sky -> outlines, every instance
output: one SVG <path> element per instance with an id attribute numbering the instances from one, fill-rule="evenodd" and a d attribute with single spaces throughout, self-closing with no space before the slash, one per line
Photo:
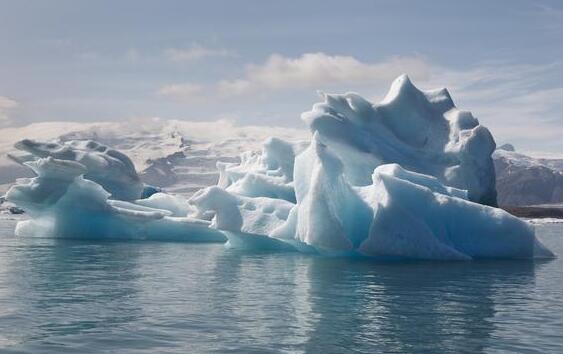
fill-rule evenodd
<path id="1" fill-rule="evenodd" d="M 299 115 L 319 101 L 318 90 L 333 93 L 356 92 L 375 103 L 382 99 L 394 78 L 405 72 L 420 89 L 447 87 L 458 107 L 469 111 L 491 130 L 498 144 L 510 142 L 520 151 L 537 156 L 563 156 L 563 1 L 374 1 L 282 1 L 248 0 L 162 1 L 0 0 L 0 126 L 19 126 L 41 121 L 117 121 L 154 117 L 200 121 L 231 120 L 241 125 L 265 125 L 304 127 Z"/>

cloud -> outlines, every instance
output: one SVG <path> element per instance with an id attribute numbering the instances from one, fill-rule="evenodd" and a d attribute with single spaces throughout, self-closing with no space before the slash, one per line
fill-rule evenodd
<path id="1" fill-rule="evenodd" d="M 4 96 L 0 96 L 0 125 L 4 125 L 9 123 L 10 119 L 8 115 L 8 111 L 17 107 L 18 103 L 14 100 Z"/>
<path id="2" fill-rule="evenodd" d="M 202 46 L 198 44 L 194 44 L 191 48 L 184 49 L 174 48 L 167 49 L 165 52 L 166 57 L 170 60 L 175 62 L 194 61 L 199 60 L 204 58 L 215 57 L 233 57 L 237 55 L 234 52 L 226 49 L 220 48 L 209 48 Z"/>
<path id="3" fill-rule="evenodd" d="M 295 58 L 285 57 L 278 54 L 272 54 L 263 64 L 257 65 L 253 64 L 248 66 L 244 77 L 234 80 L 225 80 L 218 83 L 218 92 L 224 96 L 251 94 L 255 92 L 310 88 L 316 89 L 329 87 L 339 84 L 353 86 L 360 84 L 387 82 L 403 72 L 407 71 L 412 75 L 422 79 L 429 75 L 429 65 L 420 57 L 395 57 L 384 61 L 372 63 L 365 63 L 351 56 L 329 55 L 318 51 L 318 53 L 307 53 Z"/>
<path id="4" fill-rule="evenodd" d="M 170 84 L 163 86 L 157 91 L 157 95 L 165 97 L 172 98 L 178 100 L 186 101 L 201 97 L 204 91 L 202 86 L 197 84 L 189 83 L 181 83 L 177 84 Z"/>
<path id="5" fill-rule="evenodd" d="M 287 90 L 288 91 L 310 89 L 328 89 L 336 87 L 356 87 L 360 85 L 380 86 L 386 85 L 397 76 L 405 72 L 420 80 L 428 79 L 431 72 L 431 67 L 422 57 L 394 57 L 378 62 L 369 63 L 363 62 L 351 56 L 330 55 L 320 52 L 318 53 L 307 53 L 295 58 L 272 54 L 263 64 L 249 64 L 241 77 L 230 80 L 221 80 L 205 87 L 209 98 L 240 98 L 244 96 L 253 96 L 258 93 L 262 96 L 272 92 Z M 187 82 L 180 84 L 171 84 L 161 87 L 158 91 L 160 95 L 180 99 L 194 99 L 196 93 L 202 93 L 202 86 L 194 83 Z"/>

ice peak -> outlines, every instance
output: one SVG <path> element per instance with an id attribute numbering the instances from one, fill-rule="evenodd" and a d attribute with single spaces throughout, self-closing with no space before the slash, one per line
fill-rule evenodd
<path id="1" fill-rule="evenodd" d="M 402 74 L 394 80 L 387 94 L 383 100 L 382 100 L 381 104 L 385 104 L 391 102 L 400 97 L 414 93 L 420 93 L 420 91 L 412 82 L 407 74 Z"/>

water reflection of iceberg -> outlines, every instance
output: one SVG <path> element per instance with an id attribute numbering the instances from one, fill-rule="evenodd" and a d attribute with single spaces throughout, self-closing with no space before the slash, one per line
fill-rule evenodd
<path id="1" fill-rule="evenodd" d="M 323 348 L 334 348 L 334 353 L 352 350 L 359 352 L 372 352 L 374 348 L 385 353 L 421 352 L 480 353 L 487 348 L 487 340 L 496 329 L 492 320 L 496 313 L 495 304 L 512 297 L 524 298 L 534 285 L 535 270 L 543 265 L 530 262 L 481 262 L 444 264 L 426 263 L 378 264 L 354 260 L 311 258 L 308 274 L 311 308 L 318 318 L 306 344 L 306 352 L 317 352 Z"/>

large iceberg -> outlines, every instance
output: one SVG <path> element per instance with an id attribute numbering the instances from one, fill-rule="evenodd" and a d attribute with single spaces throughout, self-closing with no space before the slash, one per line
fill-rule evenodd
<path id="1" fill-rule="evenodd" d="M 199 193 L 206 196 L 206 203 L 192 203 L 201 213 L 221 213 L 223 221 L 214 225 L 229 232 L 227 236 L 232 246 L 247 248 L 277 248 L 280 242 L 288 249 L 334 255 L 356 255 L 390 259 L 420 259 L 539 258 L 554 256 L 535 236 L 532 226 L 496 207 L 495 175 L 491 155 L 495 147 L 493 137 L 470 113 L 457 110 L 446 89 L 424 92 L 417 89 L 405 75 L 394 82 L 390 91 L 381 104 L 373 105 L 356 94 L 332 95 L 323 94 L 325 101 L 314 106 L 312 111 L 303 114 L 303 118 L 311 127 L 313 137 L 308 147 L 297 154 L 291 144 L 267 141 L 262 154 L 243 155 L 242 163 L 219 166 L 222 177 L 219 186 L 225 189 L 219 194 L 216 187 Z M 226 203 L 220 202 L 230 198 L 242 206 L 241 195 L 253 199 L 253 208 L 260 209 L 261 198 L 267 197 L 270 205 L 273 198 L 284 199 L 279 192 L 281 186 L 292 187 L 295 197 L 285 199 L 294 204 L 283 223 L 278 220 L 269 227 L 253 224 L 256 214 L 241 213 L 240 208 L 232 208 L 234 218 L 226 218 Z M 284 170 L 277 161 L 269 164 L 270 156 L 284 156 Z M 292 179 L 284 171 L 293 170 Z"/>
<path id="2" fill-rule="evenodd" d="M 312 143 L 295 161 L 295 190 L 297 202 L 289 211 L 285 222 L 267 223 L 256 222 L 264 204 L 260 198 L 252 198 L 254 215 L 241 213 L 238 209 L 244 209 L 245 203 L 240 201 L 240 197 L 223 190 L 219 194 L 216 186 L 200 192 L 206 196 L 206 203 L 192 203 L 201 211 L 220 211 L 223 220 L 214 226 L 231 232 L 227 234 L 232 246 L 244 248 L 277 248 L 280 242 L 284 243 L 284 249 L 288 249 L 332 255 L 354 255 L 390 259 L 465 260 L 483 258 L 549 258 L 553 254 L 537 240 L 532 226 L 500 209 L 469 201 L 466 190 L 445 186 L 435 177 L 406 170 L 396 164 L 379 165 L 373 172 L 370 185 L 357 187 L 350 184 L 346 178 L 342 162 L 319 139 L 316 133 Z M 229 214 L 226 199 L 233 199 L 232 205 L 240 205 Z M 264 235 L 270 236 L 272 243 L 265 242 Z M 230 219 L 224 215 L 237 215 Z M 268 204 L 273 204 L 273 200 L 268 199 Z"/>
<path id="3" fill-rule="evenodd" d="M 127 172 L 128 159 L 94 142 L 66 143 L 62 145 L 48 145 L 27 141 L 17 146 L 32 154 L 19 160 L 35 171 L 37 177 L 21 181 L 7 193 L 7 199 L 29 212 L 33 219 L 18 223 L 17 234 L 71 236 L 214 241 L 228 240 L 229 247 L 266 249 L 324 254 L 396 259 L 465 260 L 485 258 L 546 258 L 554 256 L 536 237 L 531 225 L 497 208 L 494 167 L 491 156 L 496 146 L 491 134 L 468 112 L 458 110 L 445 89 L 425 92 L 418 90 L 405 75 L 395 81 L 383 102 L 374 105 L 356 94 L 333 95 L 323 94 L 324 101 L 302 116 L 312 131 L 312 139 L 306 143 L 289 142 L 276 138 L 266 139 L 262 151 L 243 152 L 239 163 L 218 162 L 219 184 L 198 190 L 189 200 L 164 193 L 156 193 L 145 199 L 139 199 L 139 187 L 132 193 L 118 194 L 120 187 L 135 180 L 131 171 Z M 115 158 L 123 164 L 112 164 L 108 157 Z"/>

